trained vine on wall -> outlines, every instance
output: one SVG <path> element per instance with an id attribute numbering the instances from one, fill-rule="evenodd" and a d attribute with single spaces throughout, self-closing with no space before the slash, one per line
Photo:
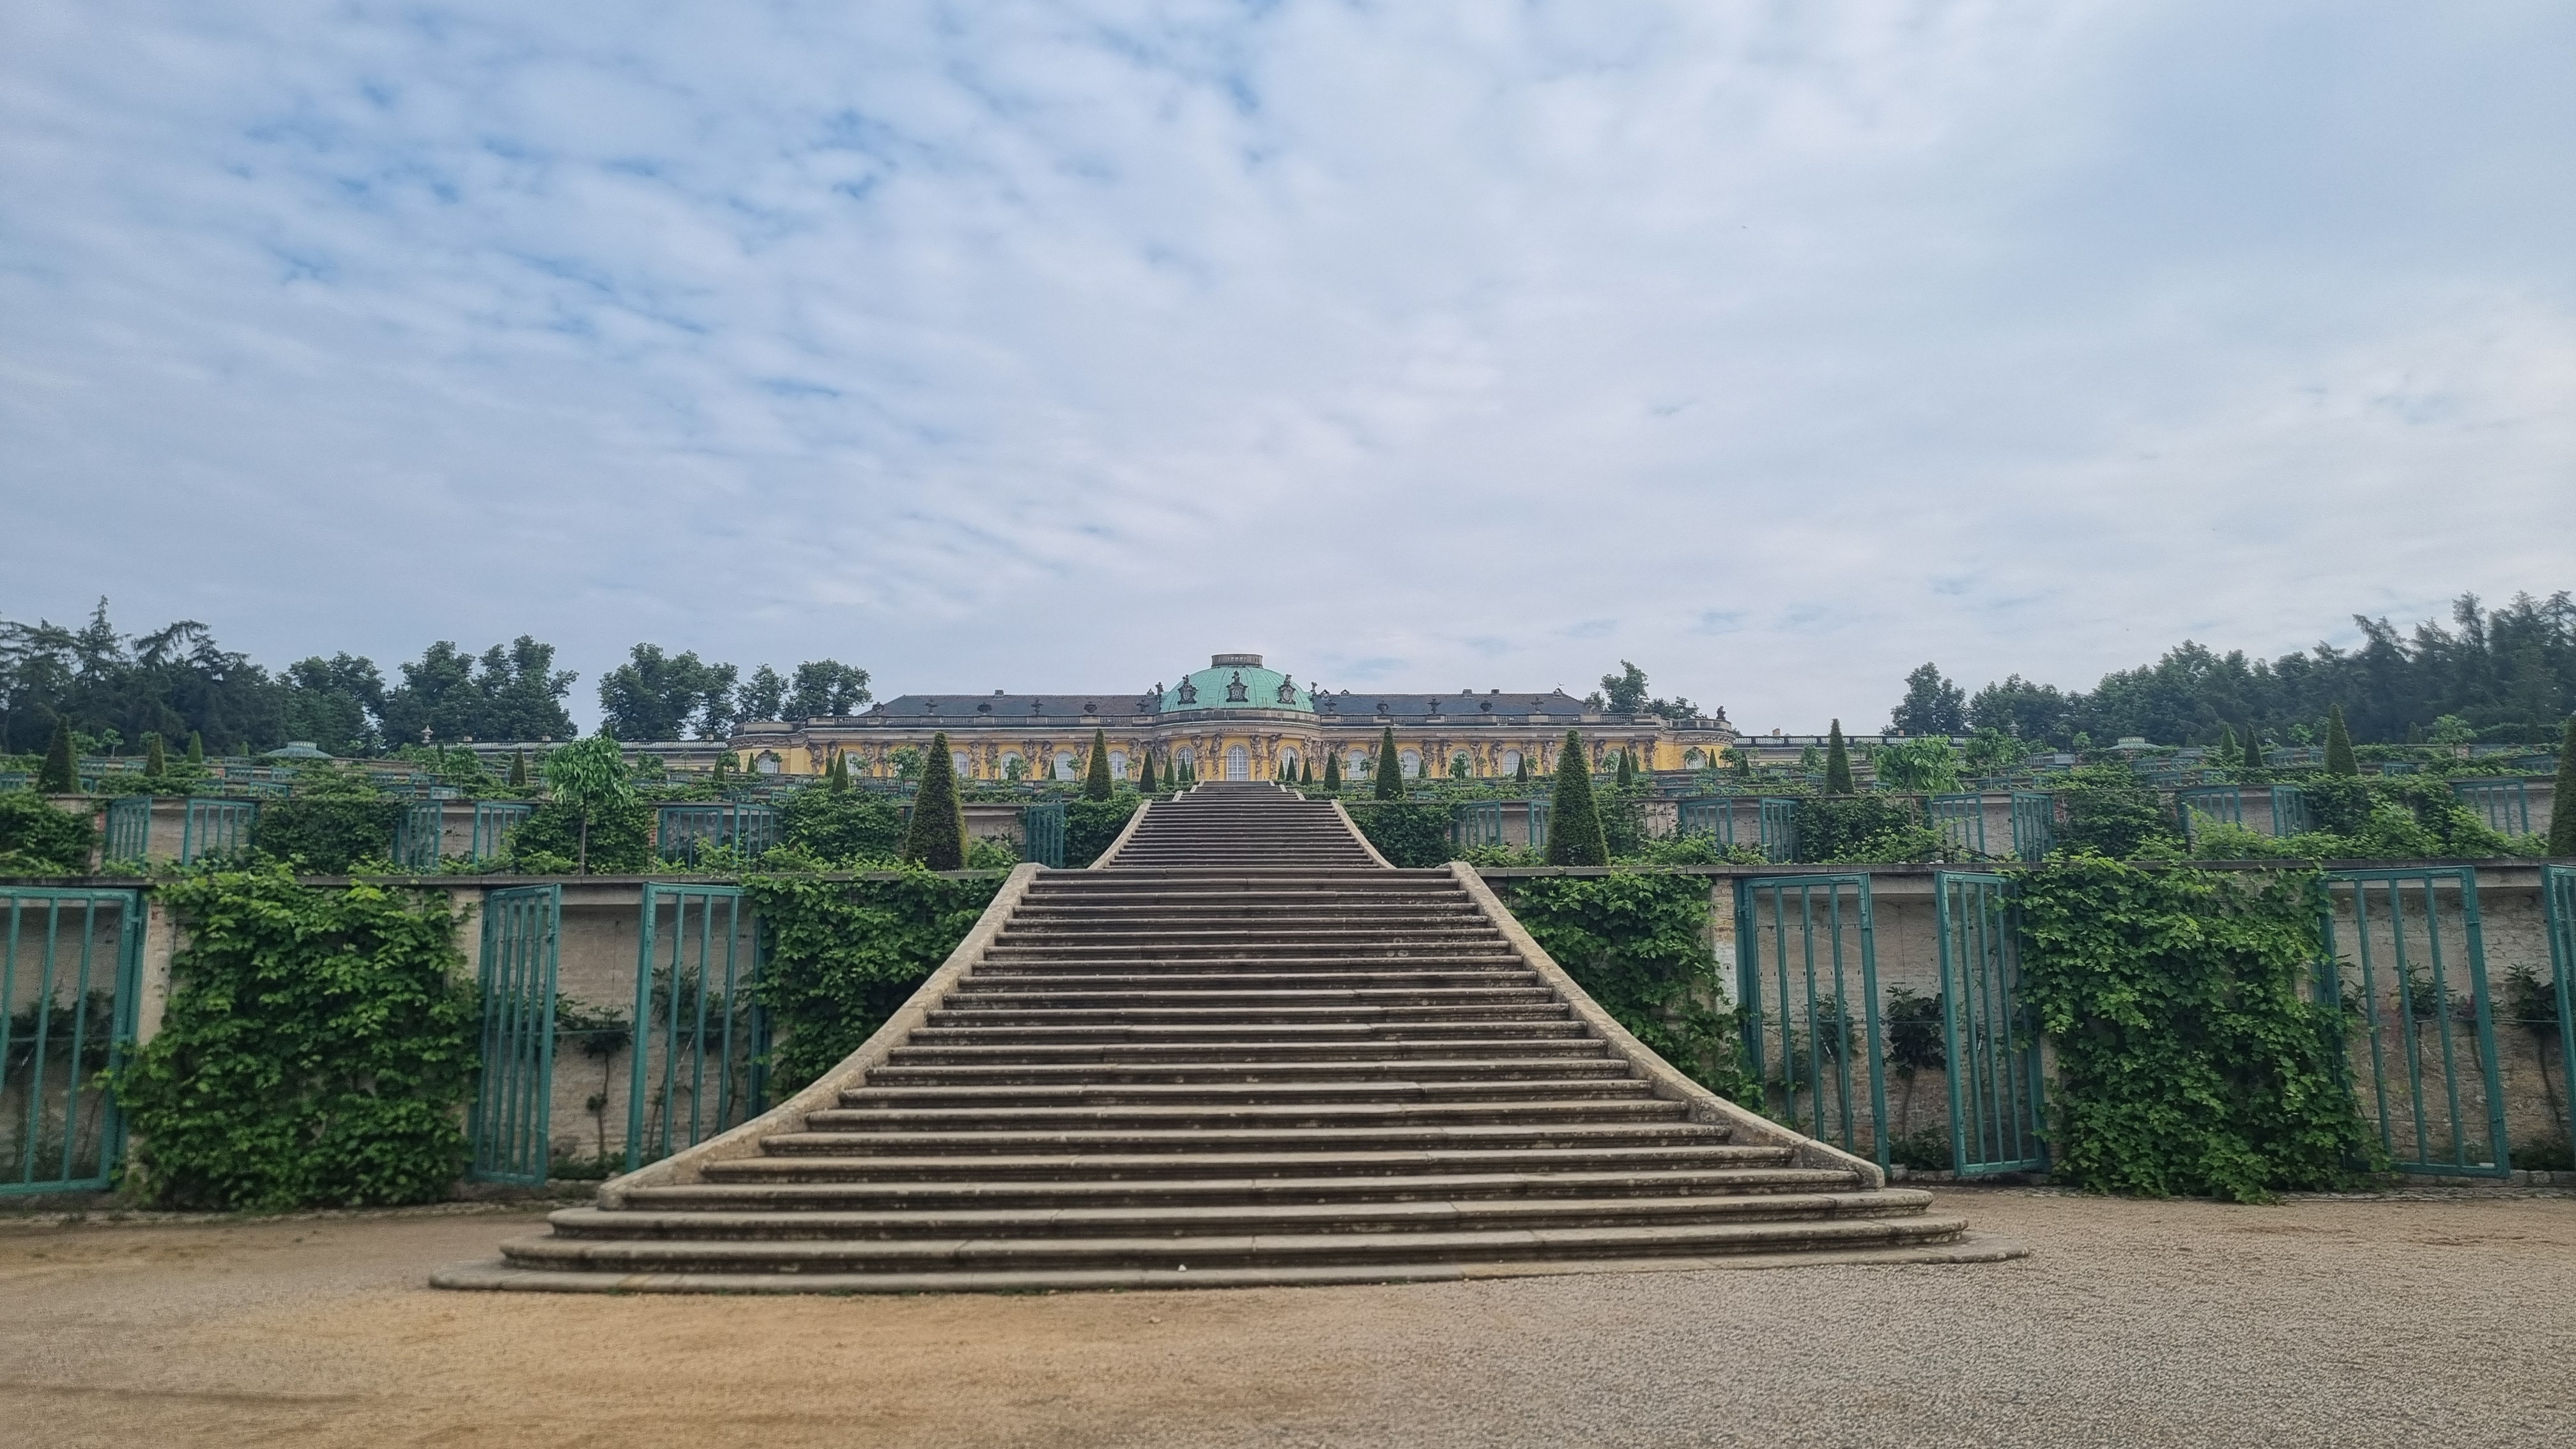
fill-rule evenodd
<path id="1" fill-rule="evenodd" d="M 767 962 L 758 994 L 770 1014 L 775 1042 L 769 1074 L 774 1095 L 785 1096 L 808 1084 L 867 1040 L 947 958 L 1001 888 L 1002 876 L 953 877 L 911 867 L 880 878 L 840 880 L 793 874 L 756 874 L 743 878 L 744 889 L 767 933 Z"/>
<path id="2" fill-rule="evenodd" d="M 2054 1156 L 2062 1176 L 2088 1189 L 2150 1196 L 2193 1195 L 2245 1202 L 2338 1185 L 2372 1151 L 2341 1062 L 2345 1025 L 2330 1009 L 2307 1002 L 2303 987 L 2321 953 L 2321 878 L 2305 871 L 2268 876 L 2138 866 L 2087 853 L 2024 874 L 2019 898 L 2024 990 L 2056 1052 Z"/>
<path id="3" fill-rule="evenodd" d="M 170 881 L 162 893 L 186 933 L 161 1030 L 126 1066 L 115 1086 L 138 1140 L 143 1189 L 155 1202 L 176 1207 L 269 1211 L 312 1205 L 356 1206 L 419 1203 L 445 1197 L 465 1158 L 462 1112 L 476 1062 L 476 1009 L 444 894 L 388 891 L 366 883 L 328 891 L 299 885 L 281 864 L 253 871 L 209 873 Z"/>
<path id="4" fill-rule="evenodd" d="M 1739 1048 L 1740 1016 L 1728 1001 L 1711 950 L 1708 884 L 1702 876 L 1616 871 L 1608 875 L 1508 878 L 1492 882 L 1516 918 L 1585 991 L 1639 1040 L 1705 1087 L 1731 1100 L 1758 1107 L 1760 1088 L 1743 1069 Z"/>

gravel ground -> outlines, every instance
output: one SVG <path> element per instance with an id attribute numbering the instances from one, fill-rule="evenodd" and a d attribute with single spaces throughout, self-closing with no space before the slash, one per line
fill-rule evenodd
<path id="1" fill-rule="evenodd" d="M 420 1287 L 426 1273 L 534 1225 L 526 1211 L 456 1210 L 208 1224 L 0 1226 L 0 1445 L 202 1444 L 887 1445 L 2043 1445 L 2527 1445 L 2567 1441 L 2576 1391 L 2576 1199 L 2310 1200 L 2263 1208 L 2099 1200 L 2030 1191 L 1947 1192 L 1980 1230 L 2025 1239 L 2033 1256 L 1998 1265 L 1592 1275 L 1395 1287 L 1002 1297 L 747 1299 L 450 1294 Z"/>

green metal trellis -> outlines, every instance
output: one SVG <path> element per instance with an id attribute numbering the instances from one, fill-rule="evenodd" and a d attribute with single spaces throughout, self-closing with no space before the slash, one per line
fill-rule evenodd
<path id="1" fill-rule="evenodd" d="M 1733 797 L 1721 796 L 1714 798 L 1687 798 L 1679 801 L 1676 808 L 1677 834 L 1710 834 L 1722 846 L 1732 846 L 1735 842 L 1735 802 Z"/>
<path id="2" fill-rule="evenodd" d="M 2011 796 L 2011 832 L 2014 857 L 2025 862 L 2038 862 L 2044 858 L 2055 843 L 2056 798 L 2051 793 L 2039 791 L 2014 791 Z"/>
<path id="3" fill-rule="evenodd" d="M 471 1119 L 469 1177 L 477 1181 L 540 1186 L 548 1174 L 553 1045 L 561 903 L 561 886 L 545 885 L 494 890 L 484 897 L 479 981 L 482 1016 L 481 1070 Z"/>
<path id="4" fill-rule="evenodd" d="M 666 859 L 694 861 L 700 848 L 709 845 L 731 846 L 754 858 L 778 844 L 783 822 L 778 807 L 754 804 L 723 803 L 660 806 L 657 817 L 657 853 Z"/>
<path id="5" fill-rule="evenodd" d="M 253 801 L 191 797 L 186 802 L 179 864 L 187 865 L 206 858 L 221 858 L 248 850 L 258 807 Z"/>
<path id="6" fill-rule="evenodd" d="M 1932 795 L 1926 803 L 1931 822 L 1955 846 L 1978 859 L 1987 856 L 1984 797 L 1980 792 Z"/>
<path id="7" fill-rule="evenodd" d="M 1543 853 L 1547 848 L 1552 817 L 1552 800 L 1532 800 L 1526 803 L 1527 848 L 1534 852 Z"/>
<path id="8" fill-rule="evenodd" d="M 140 890 L 0 886 L 0 1042 L 0 1196 L 102 1190 L 110 1186 L 124 1147 L 124 1121 L 103 1080 L 118 1069 L 134 1035 L 144 917 Z"/>
<path id="9" fill-rule="evenodd" d="M 1737 995 L 1741 1004 L 1747 1069 L 1764 1085 L 1766 1114 L 1808 1135 L 1890 1165 L 1870 883 L 1864 874 L 1819 874 L 1739 879 L 1735 890 Z M 1770 940 L 1769 966 L 1764 965 L 1763 942 Z M 1852 1006 L 1856 987 L 1860 1008 L 1856 1023 Z"/>
<path id="10" fill-rule="evenodd" d="M 1766 860 L 1774 862 L 1794 861 L 1798 853 L 1796 799 L 1771 797 L 1758 800 L 1758 844 Z"/>
<path id="11" fill-rule="evenodd" d="M 2277 837 L 2287 837 L 2306 833 L 2313 829 L 2313 817 L 2304 792 L 2299 786 L 2275 785 L 2270 788 L 2270 806 L 2271 834 Z"/>
<path id="12" fill-rule="evenodd" d="M 102 859 L 109 862 L 140 863 L 147 860 L 153 797 L 144 795 L 121 797 L 110 801 L 106 809 L 105 830 Z"/>
<path id="13" fill-rule="evenodd" d="M 1028 804 L 1022 808 L 1023 858 L 1028 861 L 1053 868 L 1062 868 L 1065 860 L 1066 808 L 1062 800 Z"/>
<path id="14" fill-rule="evenodd" d="M 393 845 L 393 859 L 397 868 L 418 873 L 434 873 L 439 869 L 445 805 L 439 801 L 425 801 L 404 807 L 397 819 Z"/>
<path id="15" fill-rule="evenodd" d="M 2478 812 L 2489 828 L 2502 834 L 2515 835 L 2531 833 L 2529 806 L 2525 781 L 2519 778 L 2498 778 L 2454 780 L 2451 787 L 2454 797 L 2469 808 Z"/>
<path id="16" fill-rule="evenodd" d="M 759 1114 L 766 1092 L 767 1016 L 755 999 L 760 963 L 760 941 L 740 887 L 647 884 L 641 908 L 625 1162 L 630 1171 L 727 1130 Z"/>
<path id="17" fill-rule="evenodd" d="M 471 859 L 478 863 L 503 859 L 508 855 L 509 836 L 532 816 L 534 807 L 526 803 L 478 802 L 475 806 L 472 827 Z"/>
<path id="18" fill-rule="evenodd" d="M 2011 882 L 1999 875 L 1935 872 L 1939 958 L 1954 1169 L 1963 1176 L 2045 1170 L 2047 1162 L 2037 1028 L 2022 999 L 2020 960 L 2010 906 Z"/>
<path id="19" fill-rule="evenodd" d="M 2560 1085 L 2566 1096 L 2567 1115 L 2561 1119 L 2569 1124 L 2571 1136 L 2576 1136 L 2576 866 L 2546 865 L 2541 872 L 2545 927 L 2552 966 L 2554 999 L 2560 1039 Z"/>
<path id="20" fill-rule="evenodd" d="M 2196 832 L 2195 819 L 2208 823 L 2243 826 L 2243 793 L 2241 787 L 2234 785 L 2184 787 L 2175 792 L 2176 812 L 2187 844 L 2193 840 Z"/>
<path id="21" fill-rule="evenodd" d="M 1497 801 L 1459 803 L 1453 806 L 1452 833 L 1453 846 L 1462 849 L 1501 847 L 1504 843 L 1503 816 L 1503 802 Z"/>
<path id="22" fill-rule="evenodd" d="M 2396 1170 L 2418 1174 L 2504 1176 L 2511 1170 L 2474 869 L 2469 866 L 2327 871 L 2329 907 L 2321 924 L 2325 955 L 2316 972 L 2316 992 L 2362 1036 L 2365 1050 L 2346 1051 L 2347 1066 L 2368 1079 L 2361 1098 L 2375 1118 L 2382 1148 Z M 2461 1063 L 2460 1038 L 2465 1032 L 2474 1061 Z M 2339 934 L 2336 918 L 2348 908 L 2352 930 Z M 2456 902 L 2446 916 L 2444 894 Z"/>

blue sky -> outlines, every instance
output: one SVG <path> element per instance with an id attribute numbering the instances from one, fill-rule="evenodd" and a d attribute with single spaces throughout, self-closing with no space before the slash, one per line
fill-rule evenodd
<path id="1" fill-rule="evenodd" d="M 0 42 L 0 615 L 78 616 L 103 592 L 129 627 L 188 615 L 271 664 L 346 647 L 384 662 L 534 631 L 591 681 L 639 638 L 749 666 L 830 655 L 875 670 L 880 690 L 1138 688 L 1239 648 L 1329 687 L 1585 687 L 1619 658 L 1750 728 L 1875 724 L 1927 657 L 1972 686 L 2010 670 L 2078 686 L 2184 638 L 2271 654 L 2351 634 L 2350 611 L 2424 617 L 2451 595 L 2576 586 L 2576 10 L 2553 4 L 1570 4 L 151 5 L 18 0 Z"/>

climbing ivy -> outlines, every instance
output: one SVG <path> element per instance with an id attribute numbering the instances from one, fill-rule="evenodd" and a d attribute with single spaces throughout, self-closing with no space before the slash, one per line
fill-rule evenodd
<path id="1" fill-rule="evenodd" d="M 1381 800 L 1349 803 L 1345 806 L 1359 830 L 1389 863 L 1398 868 L 1430 868 L 1446 863 L 1452 856 L 1451 806 L 1435 801 Z"/>
<path id="2" fill-rule="evenodd" d="M 96 832 L 90 814 L 62 810 L 31 791 L 0 792 L 0 875 L 75 875 L 86 873 Z"/>
<path id="3" fill-rule="evenodd" d="M 459 1122 L 475 1064 L 475 1003 L 455 940 L 456 922 L 442 893 L 395 893 L 366 883 L 329 891 L 300 886 L 281 863 L 250 871 L 209 873 L 172 880 L 162 894 L 187 934 L 161 1030 L 124 1069 L 115 1087 L 137 1135 L 144 1191 L 169 1206 L 269 1211 L 308 1205 L 381 1205 L 435 1201 L 454 1183 L 467 1147 Z"/>
<path id="4" fill-rule="evenodd" d="M 2284 1190 L 2325 1188 L 2339 1183 L 2371 1147 L 2343 1074 L 2343 1022 L 2304 998 L 2303 986 L 2321 952 L 2322 883 L 2313 872 L 2262 877 L 2135 865 L 2085 853 L 2025 874 L 2019 899 L 2024 990 L 2058 1058 L 2053 1153 L 2063 1176 L 2089 1189 L 2154 1196 L 2189 1195 L 2258 1202 Z"/>
<path id="5" fill-rule="evenodd" d="M 1066 806 L 1065 863 L 1066 868 L 1083 868 L 1092 864 L 1114 842 L 1142 802 L 1142 797 L 1131 790 L 1121 790 L 1109 799 L 1079 799 L 1068 801 Z"/>
<path id="6" fill-rule="evenodd" d="M 1740 1020 L 1719 979 L 1711 945 L 1708 884 L 1703 876 L 1622 871 L 1605 875 L 1508 878 L 1494 883 L 1514 915 L 1540 944 L 1620 1024 L 1683 1072 L 1721 1096 L 1754 1106 L 1761 1100 L 1758 1086 L 1744 1070 L 1738 1050 Z"/>
<path id="7" fill-rule="evenodd" d="M 770 1013 L 775 1039 L 769 1072 L 774 1092 L 782 1096 L 802 1088 L 865 1042 L 947 958 L 1000 888 L 1002 876 L 956 877 L 909 866 L 880 877 L 853 879 L 766 873 L 746 876 L 742 884 L 766 932 L 767 962 L 757 994 Z"/>

